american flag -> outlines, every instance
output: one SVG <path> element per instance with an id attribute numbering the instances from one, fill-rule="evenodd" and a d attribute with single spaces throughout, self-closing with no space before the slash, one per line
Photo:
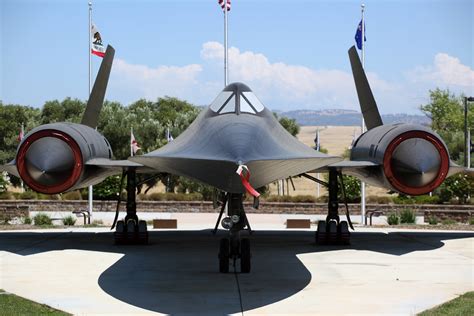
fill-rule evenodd
<path id="1" fill-rule="evenodd" d="M 225 6 L 225 1 L 223 0 L 218 0 L 219 5 L 221 6 L 222 10 L 224 10 Z M 227 0 L 227 11 L 230 11 L 231 7 L 231 0 Z"/>

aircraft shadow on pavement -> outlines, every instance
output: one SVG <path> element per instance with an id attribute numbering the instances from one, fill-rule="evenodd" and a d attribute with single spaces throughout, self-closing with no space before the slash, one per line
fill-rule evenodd
<path id="1" fill-rule="evenodd" d="M 123 253 L 123 257 L 101 274 L 98 281 L 99 286 L 107 293 L 115 298 L 132 305 L 149 310 L 169 314 L 230 314 L 262 307 L 287 298 L 303 290 L 310 283 L 312 275 L 298 258 L 297 254 L 334 251 L 345 249 L 365 250 L 398 256 L 415 251 L 433 250 L 442 247 L 445 240 L 474 237 L 474 233 L 445 232 L 395 232 L 386 234 L 377 232 L 353 232 L 350 246 L 318 246 L 313 243 L 314 232 L 300 231 L 256 231 L 252 236 L 252 271 L 248 274 L 233 273 L 225 274 L 218 273 L 218 260 L 217 255 L 219 238 L 226 236 L 222 230 L 214 237 L 209 229 L 203 231 L 150 231 L 150 244 L 146 246 L 112 246 L 112 233 L 41 233 L 19 232 L 0 233 L 0 251 L 6 251 L 25 256 L 49 251 L 71 249 Z M 239 300 L 239 287 L 242 300 Z M 237 271 L 241 270 L 237 262 Z"/>

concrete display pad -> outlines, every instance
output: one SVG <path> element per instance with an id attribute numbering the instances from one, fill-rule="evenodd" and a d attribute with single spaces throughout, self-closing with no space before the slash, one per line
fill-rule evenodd
<path id="1" fill-rule="evenodd" d="M 446 301 L 474 288 L 474 232 L 415 231 L 359 228 L 353 233 L 351 246 L 318 246 L 314 244 L 314 230 L 285 231 L 283 222 L 272 226 L 261 217 L 255 218 L 252 240 L 252 270 L 250 274 L 231 273 L 219 274 L 217 256 L 219 239 L 226 234 L 221 230 L 216 237 L 211 234 L 212 221 L 194 214 L 196 226 L 177 230 L 151 230 L 149 246 L 113 246 L 111 232 L 107 229 L 65 229 L 12 232 L 0 232 L 0 287 L 7 291 L 74 314 L 113 314 L 117 315 L 158 313 L 178 315 L 182 314 L 221 315 L 229 314 L 266 315 L 393 314 L 413 314 Z"/>

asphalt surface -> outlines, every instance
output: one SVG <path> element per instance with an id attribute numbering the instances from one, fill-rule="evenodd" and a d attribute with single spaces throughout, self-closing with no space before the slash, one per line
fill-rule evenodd
<path id="1" fill-rule="evenodd" d="M 264 220 L 266 216 L 253 216 L 255 233 L 250 236 L 252 249 L 252 270 L 250 274 L 239 274 L 239 266 L 228 274 L 218 274 L 218 240 L 227 234 L 219 230 L 217 237 L 211 234 L 209 216 L 195 214 L 187 216 L 179 230 L 150 231 L 150 244 L 146 246 L 117 246 L 112 244 L 112 234 L 106 229 L 65 229 L 10 232 L 0 232 L 0 287 L 7 291 L 74 314 L 83 315 L 113 314 L 130 315 L 157 313 L 176 315 L 224 315 L 228 314 L 265 315 L 394 314 L 409 315 L 440 304 L 465 292 L 474 290 L 474 232 L 416 231 L 385 229 L 356 228 L 350 246 L 319 246 L 314 244 L 314 230 L 285 230 L 282 222 Z"/>

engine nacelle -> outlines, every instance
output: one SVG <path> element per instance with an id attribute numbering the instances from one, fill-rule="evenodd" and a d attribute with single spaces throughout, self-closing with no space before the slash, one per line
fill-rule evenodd
<path id="1" fill-rule="evenodd" d="M 87 161 L 93 158 L 112 158 L 112 150 L 105 137 L 92 128 L 84 125 L 71 123 L 55 123 L 40 126 L 29 132 L 22 141 L 18 149 L 16 159 L 17 168 L 20 176 L 25 183 L 34 190 L 41 193 L 54 194 L 76 189 L 99 182 L 111 173 L 106 170 L 99 170 L 95 167 L 86 165 Z"/>
<path id="2" fill-rule="evenodd" d="M 438 134 L 430 129 L 420 125 L 406 124 L 393 124 L 379 126 L 364 133 L 355 143 L 351 152 L 351 160 L 369 160 L 382 166 L 375 174 L 371 174 L 371 179 L 367 182 L 388 187 L 399 192 L 410 195 L 420 195 L 428 193 L 440 186 L 448 174 L 450 163 L 450 159 L 447 147 Z"/>

